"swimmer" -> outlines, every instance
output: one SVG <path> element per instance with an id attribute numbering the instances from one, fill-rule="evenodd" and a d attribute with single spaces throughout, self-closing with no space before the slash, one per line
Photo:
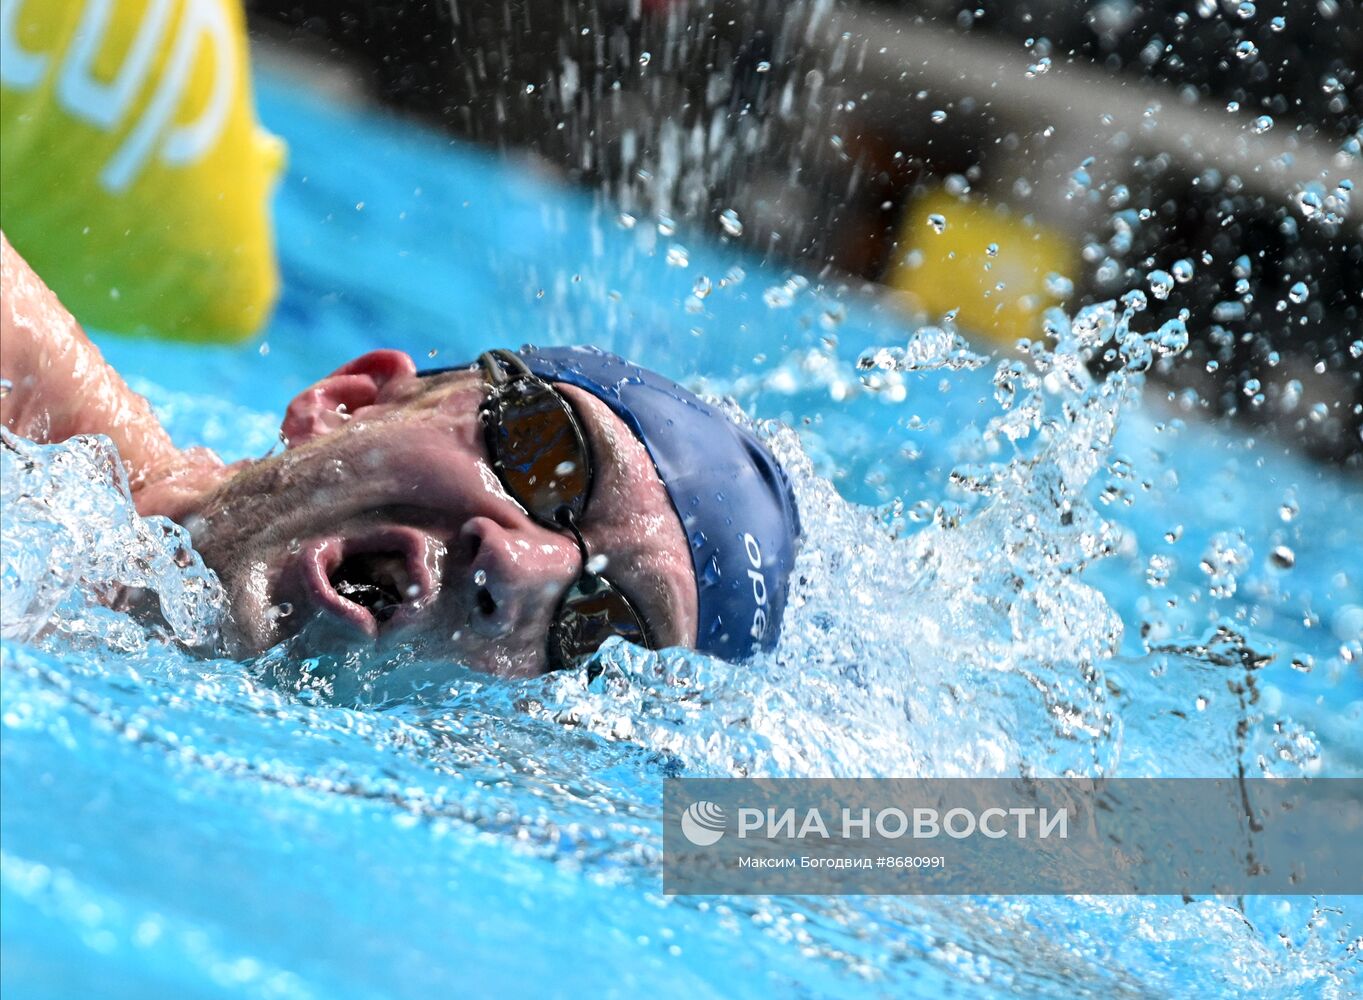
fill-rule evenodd
<path id="1" fill-rule="evenodd" d="M 227 465 L 206 449 L 176 449 L 144 398 L 132 391 L 3 236 L 0 419 L 14 433 L 47 443 L 90 432 L 109 435 L 127 465 L 134 502 L 142 516 L 164 515 L 188 526 L 205 563 L 218 573 L 231 603 L 228 651 L 246 656 L 292 638 L 308 653 L 409 644 L 501 676 L 526 676 L 579 665 L 612 635 L 649 648 L 688 647 L 734 662 L 775 646 L 800 527 L 788 479 L 766 448 L 744 428 L 663 377 L 594 348 L 491 350 L 468 366 L 422 372 L 405 352 L 378 349 L 353 360 L 297 395 L 282 420 L 282 452 Z"/>

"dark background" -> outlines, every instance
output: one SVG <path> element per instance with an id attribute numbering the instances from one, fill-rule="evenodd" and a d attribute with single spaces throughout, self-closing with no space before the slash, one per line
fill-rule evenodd
<path id="1" fill-rule="evenodd" d="M 728 169 L 684 177 L 680 202 L 695 223 L 713 226 L 722 206 L 743 205 L 744 237 L 757 251 L 822 275 L 881 281 L 899 251 L 903 220 L 919 195 L 953 173 L 995 183 L 994 198 L 1047 216 L 1047 208 L 1007 187 L 1000 151 L 1019 135 L 1000 102 L 975 105 L 940 87 L 924 102 L 914 80 L 860 79 L 854 59 L 837 68 L 836 38 L 802 32 L 803 6 L 766 0 L 599 2 L 453 0 L 249 0 L 248 12 L 256 35 L 348 64 L 374 98 L 482 144 L 531 152 L 543 163 L 633 209 L 638 185 L 621 143 L 628 132 L 647 146 L 666 117 L 688 130 L 720 112 L 736 122 L 732 136 L 759 129 L 761 141 Z M 1289 190 L 1275 191 L 1205 167 L 1174 142 L 1163 156 L 1131 156 L 1120 179 L 1129 206 L 1150 211 L 1128 242 L 1114 237 L 1105 214 L 1047 219 L 1083 246 L 1099 246 L 1106 268 L 1087 256 L 1070 308 L 1142 286 L 1147 270 L 1183 256 L 1198 261 L 1195 278 L 1168 303 L 1151 301 L 1153 323 L 1187 307 L 1193 349 L 1158 374 L 1175 390 L 1194 390 L 1203 408 L 1273 432 L 1320 458 L 1363 468 L 1363 360 L 1350 347 L 1363 337 L 1363 193 L 1341 221 L 1304 218 Z M 1116 82 L 1113 104 L 1161 99 L 1216 113 L 1234 102 L 1244 114 L 1273 116 L 1275 132 L 1332 152 L 1358 141 L 1363 122 L 1363 18 L 1358 0 L 1257 1 L 1247 17 L 1240 3 L 1030 0 L 999 9 L 951 0 L 869 0 L 840 6 L 873 14 L 905 32 L 948 31 L 966 47 L 1098 70 Z M 846 112 L 808 97 L 814 70 L 823 95 L 878 96 L 878 110 Z M 1060 188 L 1064 177 L 1044 162 L 1031 168 L 1030 189 Z M 953 107 L 952 128 L 928 131 L 921 120 L 928 107 Z M 1287 292 L 1299 280 L 1308 285 L 1308 300 L 1295 304 Z M 1252 60 L 1235 57 L 1236 45 L 1247 40 L 1258 49 Z M 573 64 L 577 88 L 564 86 L 563 67 Z M 781 107 L 782 93 L 796 93 L 796 108 Z M 652 56 L 653 72 L 640 72 L 641 53 Z M 1249 257 L 1249 274 L 1236 273 L 1241 256 Z"/>

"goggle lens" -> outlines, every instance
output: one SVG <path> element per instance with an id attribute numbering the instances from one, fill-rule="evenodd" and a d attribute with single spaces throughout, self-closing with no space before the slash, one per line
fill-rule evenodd
<path id="1" fill-rule="evenodd" d="M 649 646 L 646 629 L 627 599 L 607 579 L 589 575 L 581 578 L 567 593 L 550 628 L 549 648 L 555 669 L 576 666 L 590 657 L 611 637 L 619 636 L 636 645 Z"/>
<path id="2" fill-rule="evenodd" d="M 565 509 L 575 522 L 584 513 L 590 482 L 589 460 L 586 445 L 568 403 L 547 384 L 532 379 L 519 379 L 496 390 L 490 407 L 489 446 L 501 479 L 514 498 L 538 521 L 560 529 Z"/>

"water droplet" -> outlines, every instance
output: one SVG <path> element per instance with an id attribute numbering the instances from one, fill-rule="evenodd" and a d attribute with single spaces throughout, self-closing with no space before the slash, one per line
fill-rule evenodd
<path id="1" fill-rule="evenodd" d="M 990 257 L 996 257 L 999 252 L 999 247 L 997 243 L 989 243 L 986 248 L 986 255 Z"/>
<path id="2" fill-rule="evenodd" d="M 1271 30 L 1275 33 L 1279 33 L 1285 30 L 1286 24 L 1285 18 L 1281 16 L 1275 16 L 1269 22 Z"/>
<path id="3" fill-rule="evenodd" d="M 1363 340 L 1354 340 L 1349 346 L 1349 353 L 1352 358 L 1357 359 L 1363 356 Z"/>
<path id="4" fill-rule="evenodd" d="M 1288 497 L 1283 500 L 1278 511 L 1280 519 L 1284 522 L 1291 522 L 1298 514 L 1300 509 L 1299 505 L 1294 497 Z"/>
<path id="5" fill-rule="evenodd" d="M 8 396 L 13 389 L 13 383 L 7 379 L 0 379 L 0 399 Z"/>
<path id="6" fill-rule="evenodd" d="M 1166 586 L 1170 578 L 1174 565 L 1173 557 L 1161 554 L 1156 554 L 1149 557 L 1146 573 L 1146 579 L 1149 586 L 1156 589 Z"/>
<path id="7" fill-rule="evenodd" d="M 270 346 L 268 341 L 262 341 L 258 349 L 259 355 L 263 357 L 268 356 L 270 352 Z"/>
<path id="8" fill-rule="evenodd" d="M 657 221 L 656 227 L 659 234 L 665 237 L 669 237 L 675 234 L 676 230 L 676 222 L 670 217 L 662 214 Z"/>
<path id="9" fill-rule="evenodd" d="M 1246 20 L 1250 19 L 1257 13 L 1256 5 L 1248 0 L 1245 0 L 1237 6 L 1236 11 L 1237 15 L 1242 19 Z"/>
<path id="10" fill-rule="evenodd" d="M 1290 661 L 1291 668 L 1299 672 L 1306 673 L 1310 673 L 1314 666 L 1314 657 L 1309 654 L 1304 654 L 1297 656 L 1293 656 Z"/>
<path id="11" fill-rule="evenodd" d="M 948 117 L 947 112 L 938 108 L 932 112 L 930 117 L 932 122 L 935 124 L 940 124 L 946 121 Z"/>
<path id="12" fill-rule="evenodd" d="M 786 308 L 792 305 L 796 297 L 808 284 L 808 280 L 800 275 L 793 275 L 780 285 L 770 287 L 763 292 L 763 299 L 768 308 Z"/>
<path id="13" fill-rule="evenodd" d="M 1289 297 L 1293 303 L 1300 304 L 1306 301 L 1309 296 L 1309 290 L 1307 285 L 1303 281 L 1298 281 L 1292 285 L 1289 291 Z"/>
<path id="14" fill-rule="evenodd" d="M 1264 134 L 1271 130 L 1274 126 L 1274 119 L 1270 116 L 1266 114 L 1257 117 L 1254 121 L 1252 127 L 1252 131 L 1256 134 Z"/>
<path id="15" fill-rule="evenodd" d="M 606 555 L 597 553 L 590 558 L 586 564 L 586 571 L 591 574 L 598 575 L 602 573 L 608 566 L 609 560 Z"/>
<path id="16" fill-rule="evenodd" d="M 1279 545 L 1273 549 L 1270 556 L 1272 564 L 1276 567 L 1283 570 L 1290 569 L 1295 565 L 1295 553 L 1291 548 L 1285 545 Z"/>
<path id="17" fill-rule="evenodd" d="M 764 60 L 758 62 L 755 68 L 757 73 L 766 73 L 770 71 L 771 65 L 769 61 Z"/>
<path id="18" fill-rule="evenodd" d="M 652 56 L 650 52 L 646 51 L 642 51 L 638 57 L 638 64 L 642 67 L 646 67 L 650 64 Z"/>
<path id="19" fill-rule="evenodd" d="M 1132 289 L 1122 295 L 1121 300 L 1122 304 L 1134 313 L 1144 312 L 1148 305 L 1148 301 L 1143 291 L 1136 289 Z"/>
<path id="20" fill-rule="evenodd" d="M 1171 271 L 1174 278 L 1179 284 L 1184 284 L 1191 280 L 1194 274 L 1194 265 L 1192 261 L 1188 259 L 1182 259 L 1175 262 L 1171 267 Z"/>
<path id="21" fill-rule="evenodd" d="M 1035 63 L 1028 66 L 1025 74 L 1027 78 L 1034 78 L 1046 74 L 1051 67 L 1052 62 L 1050 57 L 1042 57 Z"/>
<path id="22" fill-rule="evenodd" d="M 693 293 L 697 298 L 702 299 L 708 297 L 712 290 L 712 283 L 708 276 L 700 275 L 696 280 L 693 286 Z"/>
<path id="23" fill-rule="evenodd" d="M 721 212 L 719 216 L 720 225 L 727 234 L 733 237 L 738 237 L 742 235 L 744 227 L 736 211 L 730 208 Z"/>
<path id="24" fill-rule="evenodd" d="M 1052 272 L 1045 276 L 1045 286 L 1048 293 L 1058 298 L 1067 298 L 1074 292 L 1074 286 L 1072 280 L 1063 275 Z"/>
<path id="25" fill-rule="evenodd" d="M 628 230 L 635 227 L 637 220 L 635 216 L 627 212 L 622 212 L 618 215 L 617 221 L 621 228 Z"/>
<path id="26" fill-rule="evenodd" d="M 1156 344 L 1161 353 L 1170 356 L 1176 355 L 1187 349 L 1189 342 L 1189 335 L 1185 323 L 1180 319 L 1167 320 L 1158 330 L 1156 336 Z"/>
<path id="27" fill-rule="evenodd" d="M 293 613 L 294 609 L 293 605 L 288 602 L 281 602 L 280 604 L 273 606 L 269 609 L 268 614 L 271 620 L 281 620 L 287 618 Z"/>
<path id="28" fill-rule="evenodd" d="M 1246 541 L 1242 530 L 1219 532 L 1212 536 L 1201 558 L 1200 568 L 1210 578 L 1208 592 L 1212 597 L 1221 599 L 1234 597 L 1238 589 L 1239 575 L 1250 562 L 1252 551 Z"/>
<path id="29" fill-rule="evenodd" d="M 933 229 L 935 233 L 940 234 L 946 229 L 947 223 L 945 216 L 935 213 L 928 215 L 928 225 Z"/>
<path id="30" fill-rule="evenodd" d="M 770 308 L 785 308 L 791 306 L 793 299 L 783 286 L 772 286 L 764 291 L 763 296 L 764 303 Z"/>
<path id="31" fill-rule="evenodd" d="M 685 247 L 677 244 L 672 244 L 668 249 L 666 255 L 666 262 L 671 266 L 685 268 L 689 266 L 689 253 Z"/>
<path id="32" fill-rule="evenodd" d="M 301 549 L 301 541 L 296 537 L 291 539 L 287 544 L 287 551 L 291 554 L 297 554 Z"/>
<path id="33" fill-rule="evenodd" d="M 1147 278 L 1151 291 L 1155 298 L 1162 300 L 1167 299 L 1174 286 L 1174 277 L 1164 270 L 1157 269 L 1149 272 Z"/>
<path id="34" fill-rule="evenodd" d="M 1235 53 L 1236 57 L 1243 61 L 1248 61 L 1257 56 L 1258 52 L 1257 48 L 1252 41 L 1246 39 L 1238 43 L 1235 49 Z"/>
<path id="35" fill-rule="evenodd" d="M 487 582 L 487 575 L 486 571 L 482 569 L 477 569 L 473 575 L 473 581 L 476 587 L 484 587 Z"/>

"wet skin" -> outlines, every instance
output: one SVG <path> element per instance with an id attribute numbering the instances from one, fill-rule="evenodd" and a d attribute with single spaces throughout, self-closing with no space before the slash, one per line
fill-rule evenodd
<path id="1" fill-rule="evenodd" d="M 331 652 L 359 645 L 384 650 L 398 643 L 417 642 L 423 654 L 445 656 L 502 676 L 530 676 L 546 670 L 546 637 L 559 600 L 584 567 L 572 536 L 537 524 L 504 490 L 492 470 L 477 413 L 488 386 L 474 370 L 418 379 L 411 357 L 396 351 L 376 351 L 358 358 L 300 394 L 290 406 L 281 429 L 288 446 L 282 453 L 232 467 L 232 475 L 206 496 L 190 523 L 197 548 L 222 579 L 233 609 L 229 642 L 235 654 L 258 652 L 296 634 L 309 652 Z M 697 627 L 696 582 L 682 527 L 643 445 L 602 402 L 575 387 L 558 385 L 586 430 L 594 464 L 595 483 L 580 526 L 591 554 L 607 558 L 603 572 L 642 612 L 658 646 L 693 646 Z"/>
<path id="2" fill-rule="evenodd" d="M 0 397 L 0 421 L 7 430 L 39 442 L 58 442 L 80 434 L 105 434 L 114 442 L 127 469 L 134 499 L 142 515 L 160 514 L 182 521 L 205 492 L 221 480 L 226 470 L 215 455 L 203 448 L 177 449 L 144 399 L 127 386 L 52 292 L 0 232 L 0 376 L 8 385 Z"/>

